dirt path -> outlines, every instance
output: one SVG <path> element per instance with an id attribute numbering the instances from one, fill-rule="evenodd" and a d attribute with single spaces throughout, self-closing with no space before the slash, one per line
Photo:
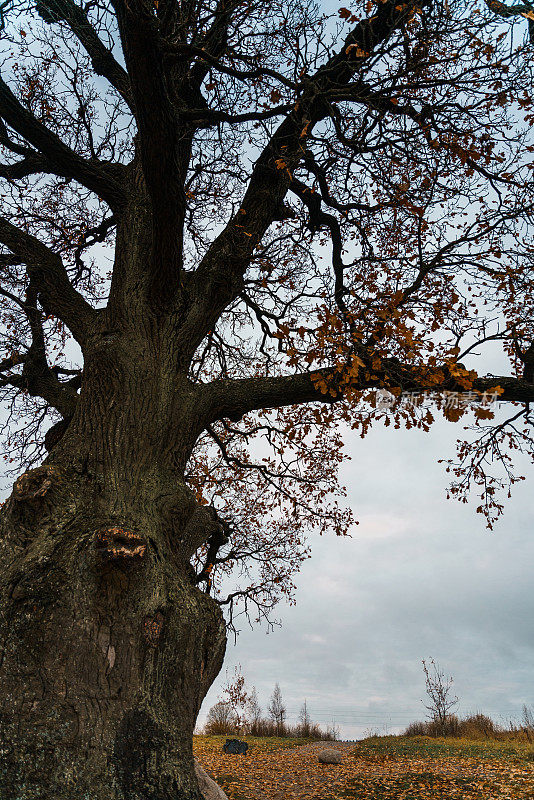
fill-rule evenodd
<path id="1" fill-rule="evenodd" d="M 343 755 L 353 750 L 356 746 L 355 742 L 320 742 L 301 746 L 290 750 L 278 751 L 279 760 L 272 765 L 274 769 L 272 790 L 266 792 L 258 792 L 255 796 L 251 796 L 251 800 L 283 800 L 287 798 L 293 800 L 307 800 L 310 795 L 310 787 L 308 769 L 310 762 L 316 763 L 319 752 L 326 749 L 332 749 L 339 750 Z M 337 765 L 320 765 L 323 780 L 318 779 L 313 789 L 324 791 L 337 782 L 337 773 L 339 769 Z"/>

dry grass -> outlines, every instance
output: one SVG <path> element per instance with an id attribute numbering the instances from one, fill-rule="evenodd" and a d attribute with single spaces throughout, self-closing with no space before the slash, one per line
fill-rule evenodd
<path id="1" fill-rule="evenodd" d="M 202 730 L 203 735 L 212 736 L 237 736 L 241 737 L 248 736 L 253 738 L 258 737 L 299 739 L 335 741 L 335 733 L 331 727 L 324 732 L 317 723 L 311 723 L 304 725 L 288 726 L 287 724 L 279 725 L 268 719 L 261 719 L 251 722 L 246 722 L 241 730 L 237 729 L 232 719 L 226 721 L 220 720 L 208 720 Z"/>
<path id="2" fill-rule="evenodd" d="M 494 722 L 491 718 L 481 713 L 477 713 L 461 719 L 454 715 L 450 715 L 444 723 L 432 721 L 416 722 L 410 724 L 403 735 L 409 737 L 420 736 L 435 737 L 450 737 L 474 740 L 481 740 L 490 739 L 496 741 L 502 741 L 534 743 L 534 728 L 528 724 L 516 725 L 511 722 L 507 728 Z"/>

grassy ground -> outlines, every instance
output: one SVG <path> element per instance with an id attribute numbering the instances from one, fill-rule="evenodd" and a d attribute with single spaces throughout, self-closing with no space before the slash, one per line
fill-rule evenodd
<path id="1" fill-rule="evenodd" d="M 268 752 L 283 749 L 296 747 L 310 743 L 311 740 L 294 738 L 261 737 L 245 736 L 241 736 L 232 735 L 211 736 L 195 735 L 193 738 L 193 744 L 195 752 L 195 757 L 199 753 L 205 750 L 211 752 L 215 750 L 221 750 L 227 738 L 239 738 L 239 740 L 247 742 L 250 751 L 255 750 L 255 751 Z M 324 746 L 328 746 L 327 742 Z"/>
<path id="2" fill-rule="evenodd" d="M 292 739 L 257 739 L 242 736 L 249 744 L 250 749 L 246 756 L 231 756 L 221 752 L 226 737 L 194 737 L 195 757 L 212 774 L 231 800 L 349 800 L 534 800 L 534 745 L 523 742 L 475 741 L 468 740 L 390 737 L 379 737 L 368 739 L 354 746 L 343 746 L 343 756 L 341 765 L 321 765 L 317 759 L 318 749 L 336 747 L 336 743 L 320 742 L 309 748 L 309 741 Z"/>
<path id="3" fill-rule="evenodd" d="M 473 740 L 450 738 L 431 738 L 423 736 L 406 738 L 404 737 L 390 736 L 388 737 L 373 737 L 362 742 L 358 747 L 361 751 L 385 757 L 400 757 L 417 758 L 421 757 L 436 758 L 459 757 L 481 759 L 498 759 L 515 763 L 534 764 L 534 744 L 521 740 Z"/>
<path id="4" fill-rule="evenodd" d="M 376 737 L 363 742 L 354 750 L 354 768 L 357 773 L 346 781 L 342 789 L 325 796 L 323 800 L 365 800 L 452 800 L 503 800 L 507 798 L 519 800 L 534 799 L 534 746 L 523 742 L 473 741 L 458 739 L 430 739 L 426 737 L 405 738 L 399 737 Z"/>

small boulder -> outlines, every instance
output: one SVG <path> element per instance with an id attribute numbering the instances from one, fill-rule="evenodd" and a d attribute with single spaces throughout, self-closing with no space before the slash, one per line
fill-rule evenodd
<path id="1" fill-rule="evenodd" d="M 224 791 L 220 787 L 195 759 L 195 773 L 197 778 L 199 789 L 204 799 L 205 800 L 228 800 L 228 798 Z"/>
<path id="2" fill-rule="evenodd" d="M 340 751 L 335 749 L 326 749 L 321 751 L 318 755 L 318 759 L 320 763 L 331 764 L 340 764 L 342 755 Z"/>
<path id="3" fill-rule="evenodd" d="M 227 738 L 225 743 L 223 746 L 223 750 L 225 753 L 238 754 L 246 754 L 248 747 L 248 743 L 244 742 L 237 739 L 233 739 Z"/>

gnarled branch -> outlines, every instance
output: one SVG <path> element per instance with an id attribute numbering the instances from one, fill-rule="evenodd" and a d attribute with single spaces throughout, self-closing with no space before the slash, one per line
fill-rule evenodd
<path id="1" fill-rule="evenodd" d="M 328 393 L 321 392 L 318 382 L 327 383 L 334 388 L 340 373 L 325 369 L 285 376 L 223 380 L 208 384 L 210 393 L 210 421 L 225 418 L 237 421 L 248 412 L 266 408 L 279 408 L 290 405 L 313 402 L 331 403 L 343 400 L 343 388 L 336 392 L 331 388 Z M 477 377 L 469 390 L 457 382 L 444 370 L 446 374 L 443 383 L 432 385 L 432 392 L 453 391 L 460 393 L 468 391 L 488 392 L 498 385 L 505 391 L 499 395 L 499 400 L 517 402 L 534 402 L 534 384 L 523 379 L 511 376 Z M 429 390 L 413 367 L 402 365 L 396 362 L 393 366 L 403 392 L 424 392 Z M 359 391 L 376 388 L 384 384 L 378 379 L 363 378 L 354 383 L 351 388 Z"/>
<path id="2" fill-rule="evenodd" d="M 387 0 L 379 5 L 374 16 L 359 22 L 347 37 L 338 53 L 299 85 L 300 96 L 290 112 L 280 124 L 256 162 L 240 208 L 213 243 L 196 271 L 192 284 L 192 301 L 188 316 L 181 329 L 181 347 L 189 358 L 226 307 L 242 291 L 243 277 L 255 250 L 280 208 L 293 180 L 292 173 L 305 156 L 305 144 L 315 125 L 329 114 L 328 96 L 334 87 L 346 85 L 353 77 L 367 56 L 379 45 L 387 40 L 408 18 L 415 7 L 428 4 L 428 0 L 417 3 L 413 0 L 400 5 L 394 0 Z"/>

